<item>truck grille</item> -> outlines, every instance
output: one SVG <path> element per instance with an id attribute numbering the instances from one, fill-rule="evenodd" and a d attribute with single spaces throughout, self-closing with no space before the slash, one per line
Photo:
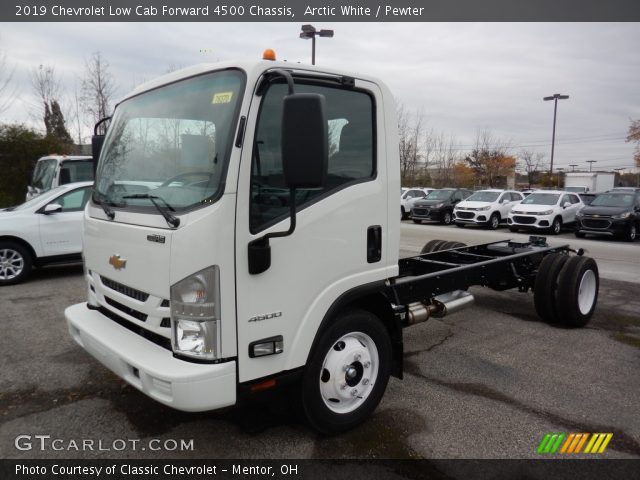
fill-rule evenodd
<path id="1" fill-rule="evenodd" d="M 514 216 L 513 219 L 516 223 L 521 224 L 534 224 L 536 220 L 536 218 L 535 217 L 521 216 Z"/>
<path id="2" fill-rule="evenodd" d="M 164 348 L 171 351 L 171 340 L 153 332 L 145 329 L 137 325 L 109 310 L 104 307 L 98 307 L 98 311 L 111 320 L 129 330 Z"/>
<path id="3" fill-rule="evenodd" d="M 102 284 L 111 289 L 119 293 L 123 294 L 141 302 L 145 302 L 148 298 L 150 294 L 132 288 L 110 279 L 100 275 L 100 277 Z"/>
<path id="4" fill-rule="evenodd" d="M 456 211 L 456 217 L 459 218 L 466 219 L 470 219 L 474 218 L 475 214 L 471 212 L 466 212 Z"/>
<path id="5" fill-rule="evenodd" d="M 105 301 L 111 306 L 139 320 L 145 322 L 148 316 L 145 314 L 122 304 L 106 296 L 104 297 Z"/>
<path id="6" fill-rule="evenodd" d="M 584 226 L 588 228 L 599 229 L 606 229 L 610 227 L 611 226 L 611 222 L 610 220 L 600 219 L 590 219 L 586 218 L 582 220 L 583 227 Z"/>

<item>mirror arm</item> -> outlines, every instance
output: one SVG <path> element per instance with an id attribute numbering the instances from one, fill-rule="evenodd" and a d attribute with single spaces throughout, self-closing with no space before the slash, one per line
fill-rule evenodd
<path id="1" fill-rule="evenodd" d="M 278 232 L 274 232 L 265 234 L 260 240 L 265 240 L 268 244 L 268 239 L 270 238 L 285 237 L 291 235 L 295 231 L 296 225 L 296 207 L 295 196 L 296 188 L 290 188 L 289 194 L 290 216 L 290 225 L 288 231 Z"/>

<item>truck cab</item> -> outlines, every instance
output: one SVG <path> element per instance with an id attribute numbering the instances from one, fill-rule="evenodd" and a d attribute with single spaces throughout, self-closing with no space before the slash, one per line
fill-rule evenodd
<path id="1" fill-rule="evenodd" d="M 94 174 L 93 160 L 91 156 L 72 156 L 51 154 L 38 159 L 35 166 L 30 183 L 27 188 L 26 200 L 29 200 L 53 188 L 70 183 L 80 182 L 93 180 Z"/>

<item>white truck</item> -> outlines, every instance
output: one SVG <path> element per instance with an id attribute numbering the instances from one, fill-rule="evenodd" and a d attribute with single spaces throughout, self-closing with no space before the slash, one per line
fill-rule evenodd
<path id="1" fill-rule="evenodd" d="M 39 158 L 36 163 L 32 176 L 31 181 L 27 188 L 26 200 L 29 200 L 53 188 L 70 183 L 80 182 L 93 180 L 94 176 L 94 164 L 91 156 L 72 156 L 52 154 Z"/>
<path id="2" fill-rule="evenodd" d="M 535 287 L 535 308 L 544 319 L 580 327 L 588 322 L 596 306 L 598 287 L 597 263 L 566 246 L 549 247 L 540 236 L 523 243 L 505 241 L 468 247 L 445 241 L 430 241 L 420 255 L 399 260 L 400 228 L 398 197 L 400 178 L 396 110 L 392 94 L 379 79 L 312 66 L 267 61 L 194 66 L 162 77 L 137 88 L 117 105 L 106 136 L 93 138 L 94 154 L 99 155 L 94 194 L 85 211 L 84 250 L 88 301 L 65 309 L 70 334 L 81 347 L 140 391 L 164 404 L 185 411 L 202 411 L 231 406 L 286 384 L 299 385 L 304 413 L 312 426 L 325 434 L 348 430 L 369 417 L 382 398 L 390 375 L 403 377 L 403 328 L 471 305 L 473 297 L 466 289 L 476 284 L 500 290 L 517 287 L 523 293 Z M 142 183 L 154 187 L 138 194 L 125 187 Z"/>
<path id="3" fill-rule="evenodd" d="M 565 174 L 565 185 L 564 190 L 578 193 L 597 192 L 604 192 L 614 188 L 615 177 L 615 173 L 599 172 L 569 172 Z"/>

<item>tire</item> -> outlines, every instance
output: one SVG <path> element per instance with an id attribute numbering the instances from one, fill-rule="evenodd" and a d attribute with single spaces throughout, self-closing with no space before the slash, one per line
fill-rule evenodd
<path id="1" fill-rule="evenodd" d="M 633 242 L 636 240 L 637 236 L 637 229 L 636 224 L 632 222 L 627 229 L 624 234 L 624 240 L 628 242 Z"/>
<path id="2" fill-rule="evenodd" d="M 368 418 L 378 405 L 386 389 L 391 370 L 392 354 L 391 340 L 386 329 L 380 320 L 369 312 L 362 310 L 350 310 L 339 315 L 333 324 L 322 334 L 309 357 L 302 381 L 302 401 L 304 412 L 311 426 L 322 433 L 330 435 L 350 430 Z"/>
<path id="3" fill-rule="evenodd" d="M 455 241 L 449 241 L 451 242 L 447 242 L 440 246 L 441 247 L 437 250 L 446 250 L 456 248 L 464 247 L 466 246 L 464 243 Z"/>
<path id="4" fill-rule="evenodd" d="M 591 257 L 573 256 L 566 262 L 558 278 L 558 286 L 556 294 L 558 315 L 562 324 L 568 327 L 576 328 L 585 326 L 591 318 L 596 307 L 599 287 L 599 274 L 596 262 Z"/>
<path id="5" fill-rule="evenodd" d="M 574 233 L 576 238 L 585 238 L 586 234 L 582 232 L 580 232 L 576 230 Z"/>
<path id="6" fill-rule="evenodd" d="M 545 256 L 540 264 L 534 285 L 534 303 L 536 311 L 543 320 L 549 323 L 558 323 L 559 317 L 556 299 L 556 291 L 559 284 L 559 280 L 558 276 L 569 257 L 565 254 L 553 253 Z"/>
<path id="7" fill-rule="evenodd" d="M 516 233 L 520 230 L 517 227 L 509 226 L 509 231 L 513 233 Z"/>
<path id="8" fill-rule="evenodd" d="M 441 224 L 448 225 L 450 225 L 451 224 L 453 220 L 452 213 L 448 211 L 445 211 L 443 215 L 442 214 Z"/>
<path id="9" fill-rule="evenodd" d="M 19 244 L 11 242 L 0 242 L 0 286 L 20 283 L 28 276 L 32 268 L 33 262 L 32 256 L 26 248 Z"/>
<path id="10" fill-rule="evenodd" d="M 489 229 L 494 230 L 498 229 L 500 224 L 500 214 L 496 212 L 491 215 L 491 216 L 487 225 Z"/>
<path id="11" fill-rule="evenodd" d="M 435 239 L 436 240 L 431 240 L 425 244 L 421 250 L 421 254 L 429 253 L 440 250 L 442 246 L 443 245 L 447 243 L 447 242 L 448 241 Z"/>
<path id="12" fill-rule="evenodd" d="M 561 217 L 555 217 L 553 221 L 551 226 L 549 229 L 549 233 L 553 235 L 557 235 L 561 233 L 562 227 L 562 221 Z"/>
<path id="13" fill-rule="evenodd" d="M 457 223 L 456 221 L 455 225 L 460 228 L 465 228 L 466 225 L 462 223 Z"/>
<path id="14" fill-rule="evenodd" d="M 404 207 L 402 205 L 401 208 L 401 220 L 407 219 L 408 215 L 405 211 Z"/>

